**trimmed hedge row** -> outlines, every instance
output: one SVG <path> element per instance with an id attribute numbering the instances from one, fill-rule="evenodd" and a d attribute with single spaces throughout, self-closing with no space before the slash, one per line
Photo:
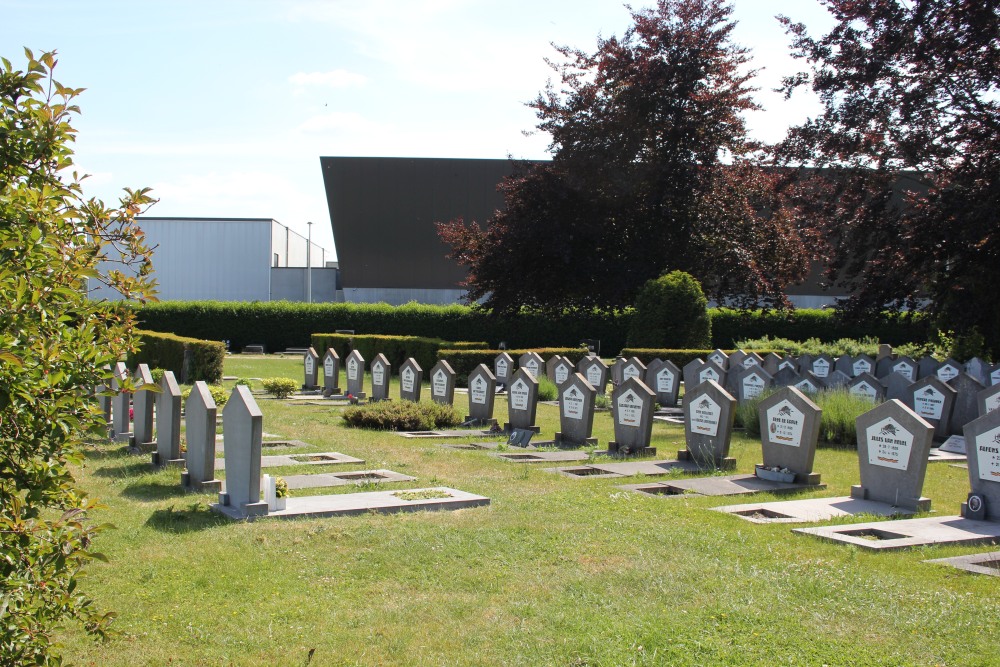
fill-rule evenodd
<path id="1" fill-rule="evenodd" d="M 655 358 L 672 361 L 678 368 L 683 369 L 685 365 L 696 359 L 706 360 L 715 350 L 678 349 L 630 348 L 624 348 L 621 353 L 625 358 L 637 357 L 643 364 L 647 365 Z M 766 349 L 752 351 L 763 357 L 772 352 L 783 357 L 783 351 Z M 729 355 L 733 350 L 724 350 Z"/>
<path id="2" fill-rule="evenodd" d="M 220 342 L 183 337 L 174 334 L 140 330 L 140 351 L 128 354 L 127 363 L 131 369 L 144 362 L 151 368 L 158 368 L 173 371 L 179 383 L 188 384 L 201 380 L 213 384 L 221 381 L 226 350 L 225 345 Z"/>
<path id="3" fill-rule="evenodd" d="M 578 347 L 574 348 L 548 348 L 526 349 L 493 350 L 487 349 L 470 350 L 454 349 L 442 349 L 438 351 L 437 358 L 446 360 L 455 372 L 457 383 L 464 386 L 467 382 L 468 374 L 480 364 L 484 364 L 493 372 L 495 357 L 504 352 L 510 355 L 514 360 L 515 369 L 520 356 L 530 351 L 537 352 L 546 363 L 554 355 L 560 355 L 568 358 L 575 364 L 589 353 L 586 348 Z"/>
<path id="4" fill-rule="evenodd" d="M 208 340 L 230 340 L 230 349 L 239 350 L 249 344 L 264 344 L 270 352 L 307 345 L 313 332 L 349 329 L 361 335 L 379 334 L 423 337 L 448 340 L 480 340 L 495 348 L 503 340 L 509 348 L 552 347 L 576 347 L 584 337 L 601 340 L 603 357 L 613 356 L 624 347 L 633 311 L 610 314 L 595 313 L 558 315 L 525 313 L 515 318 L 495 317 L 485 311 L 462 305 L 440 306 L 413 303 L 395 307 L 383 304 L 260 302 L 151 302 L 137 309 L 138 319 L 144 328 Z M 894 345 L 928 340 L 928 319 L 919 314 L 912 316 L 887 316 L 855 324 L 843 322 L 833 310 L 746 311 L 717 308 L 709 310 L 712 321 L 712 347 L 732 348 L 737 340 L 766 336 L 803 340 L 815 337 L 827 343 L 842 338 L 877 337 L 880 341 Z"/>
<path id="5" fill-rule="evenodd" d="M 387 357 L 395 375 L 407 358 L 413 357 L 425 372 L 430 370 L 436 362 L 438 352 L 442 346 L 453 345 L 441 339 L 412 336 L 325 334 L 320 333 L 311 335 L 311 345 L 322 358 L 330 346 L 334 349 L 343 362 L 353 349 L 357 350 L 365 360 L 367 366 L 379 352 Z"/>

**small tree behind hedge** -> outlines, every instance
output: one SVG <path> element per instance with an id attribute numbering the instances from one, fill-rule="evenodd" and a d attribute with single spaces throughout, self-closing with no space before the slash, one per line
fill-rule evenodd
<path id="1" fill-rule="evenodd" d="M 707 309 L 707 300 L 698 281 L 690 274 L 680 271 L 672 271 L 645 283 L 638 294 L 628 336 L 628 347 L 659 348 L 709 348 L 711 344 L 711 321 Z"/>

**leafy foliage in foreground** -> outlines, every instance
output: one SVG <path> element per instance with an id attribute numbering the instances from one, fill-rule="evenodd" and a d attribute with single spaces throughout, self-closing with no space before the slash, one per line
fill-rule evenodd
<path id="1" fill-rule="evenodd" d="M 292 395 L 299 386 L 297 382 L 290 378 L 280 377 L 278 378 L 264 378 L 262 381 L 262 386 L 264 390 L 279 399 L 287 398 Z"/>
<path id="2" fill-rule="evenodd" d="M 401 401 L 381 401 L 348 408 L 343 412 L 343 420 L 352 427 L 380 430 L 408 431 L 431 430 L 437 428 L 452 427 L 461 423 L 461 418 L 453 406 L 429 402 Z"/>
<path id="3" fill-rule="evenodd" d="M 88 513 L 96 506 L 74 482 L 69 465 L 82 462 L 82 437 L 107 437 L 107 428 L 91 397 L 97 384 L 110 384 L 109 366 L 136 347 L 133 312 L 124 304 L 88 299 L 88 279 L 105 285 L 129 298 L 145 299 L 151 292 L 149 253 L 134 217 L 153 201 L 144 190 L 126 190 L 116 209 L 84 196 L 72 159 L 73 130 L 69 119 L 80 110 L 71 102 L 81 92 L 54 81 L 55 53 L 35 56 L 26 49 L 27 68 L 19 71 L 5 58 L 0 66 L 0 474 L 0 661 L 4 664 L 62 664 L 53 635 L 66 621 L 77 621 L 91 636 L 107 637 L 114 614 L 99 612 L 92 601 L 76 587 L 83 568 L 90 560 L 104 557 L 92 548 L 99 527 L 88 522 Z M 97 270 L 103 261 L 114 267 L 103 275 Z"/>

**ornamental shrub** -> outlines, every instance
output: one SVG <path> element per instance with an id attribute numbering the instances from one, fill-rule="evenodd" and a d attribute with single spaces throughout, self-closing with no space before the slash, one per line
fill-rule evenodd
<path id="1" fill-rule="evenodd" d="M 711 347 L 711 319 L 707 309 L 708 303 L 699 282 L 690 274 L 680 271 L 673 271 L 647 282 L 640 290 L 635 303 L 635 311 L 631 320 L 628 337 L 628 347 L 690 348 Z"/>
<path id="2" fill-rule="evenodd" d="M 263 378 L 262 383 L 264 390 L 279 399 L 285 399 L 292 395 L 299 386 L 295 380 L 288 378 L 278 377 L 280 378 Z"/>
<path id="3" fill-rule="evenodd" d="M 453 406 L 429 402 L 401 401 L 381 401 L 347 408 L 343 413 L 343 419 L 349 426 L 377 430 L 406 431 L 418 431 L 455 426 L 461 423 L 461 418 Z"/>

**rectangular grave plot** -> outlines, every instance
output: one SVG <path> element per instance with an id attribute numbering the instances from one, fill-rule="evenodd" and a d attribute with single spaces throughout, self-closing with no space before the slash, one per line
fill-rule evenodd
<path id="1" fill-rule="evenodd" d="M 762 521 L 780 519 L 794 519 L 795 517 L 766 508 L 761 507 L 759 508 L 753 508 L 732 512 L 733 514 L 753 519 Z"/>
<path id="2" fill-rule="evenodd" d="M 360 472 L 337 473 L 335 476 L 341 479 L 350 481 L 373 482 L 391 479 L 389 475 L 373 472 L 360 471 Z"/>
<path id="3" fill-rule="evenodd" d="M 565 474 L 578 477 L 597 476 L 617 477 L 621 476 L 616 473 L 609 473 L 601 469 L 588 466 L 584 466 L 582 467 L 571 467 L 557 469 L 561 472 Z"/>
<path id="4" fill-rule="evenodd" d="M 688 489 L 668 484 L 657 484 L 644 487 L 636 489 L 642 492 L 654 495 L 679 496 L 686 495 L 695 495 Z"/>
<path id="5" fill-rule="evenodd" d="M 496 455 L 500 458 L 511 461 L 541 461 L 545 459 L 532 454 L 509 454 L 504 453 Z"/>
<path id="6" fill-rule="evenodd" d="M 888 541 L 901 539 L 905 539 L 909 536 L 881 529 L 868 527 L 870 528 L 842 530 L 833 531 L 837 534 L 852 537 L 856 537 L 872 541 Z"/>

